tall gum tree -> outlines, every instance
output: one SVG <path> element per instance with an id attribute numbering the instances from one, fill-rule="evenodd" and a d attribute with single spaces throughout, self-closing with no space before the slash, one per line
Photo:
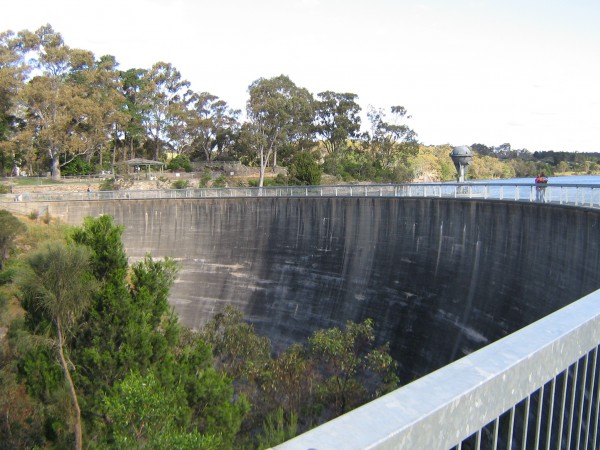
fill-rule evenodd
<path id="1" fill-rule="evenodd" d="M 390 114 L 386 114 L 383 110 L 370 107 L 367 113 L 371 126 L 371 133 L 368 144 L 374 157 L 380 161 L 382 167 L 390 169 L 403 170 L 405 171 L 406 180 L 395 180 L 398 181 L 407 181 L 413 178 L 409 167 L 410 161 L 418 152 L 418 147 L 417 134 L 404 122 L 412 116 L 407 114 L 407 110 L 401 106 L 392 106 L 390 109 Z"/>
<path id="2" fill-rule="evenodd" d="M 61 35 L 53 30 L 49 24 L 32 33 L 23 33 L 23 38 L 30 45 L 35 45 L 35 67 L 39 74 L 32 78 L 21 91 L 18 108 L 21 118 L 26 124 L 23 133 L 30 138 L 35 148 L 46 155 L 50 164 L 50 172 L 53 177 L 60 177 L 60 166 L 66 164 L 79 155 L 87 154 L 97 147 L 98 137 L 94 138 L 94 131 L 102 127 L 99 123 L 101 119 L 100 107 L 93 96 L 89 94 L 89 85 L 81 81 L 94 67 L 94 55 L 86 50 L 72 49 L 65 45 Z"/>
<path id="3" fill-rule="evenodd" d="M 173 125 L 178 119 L 189 103 L 193 93 L 189 88 L 191 84 L 182 78 L 180 72 L 169 63 L 158 62 L 148 71 L 143 74 L 144 80 L 142 91 L 143 112 L 142 117 L 142 122 L 148 135 L 152 141 L 154 159 L 158 160 L 163 149 L 163 143 L 173 149 L 177 147 L 177 143 L 172 142 L 179 136 L 174 131 Z"/>
<path id="4" fill-rule="evenodd" d="M 241 111 L 232 109 L 226 102 L 218 97 L 206 92 L 194 95 L 193 103 L 188 116 L 187 126 L 190 130 L 188 135 L 190 140 L 190 146 L 204 153 L 205 158 L 207 162 L 211 162 L 215 154 L 221 154 L 227 145 L 231 143 L 239 127 L 238 119 Z"/>
<path id="5" fill-rule="evenodd" d="M 358 137 L 361 125 L 361 120 L 360 116 L 361 108 L 356 101 L 359 97 L 355 94 L 349 93 L 338 93 L 331 91 L 326 91 L 317 94 L 319 100 L 316 103 L 315 123 L 318 135 L 322 138 L 327 152 L 331 155 L 336 155 L 343 149 L 348 139 L 354 139 Z"/>
<path id="6" fill-rule="evenodd" d="M 0 174 L 4 175 L 10 167 L 16 175 L 24 161 L 18 156 L 19 148 L 18 143 L 12 139 L 22 124 L 16 115 L 14 109 L 16 97 L 24 85 L 25 81 L 30 70 L 30 66 L 25 63 L 25 56 L 29 50 L 25 43 L 12 31 L 0 32 Z"/>
<path id="7" fill-rule="evenodd" d="M 253 82 L 248 89 L 250 95 L 247 104 L 247 114 L 251 130 L 254 134 L 253 141 L 260 166 L 259 187 L 263 187 L 266 168 L 271 157 L 273 157 L 273 167 L 277 167 L 277 152 L 291 142 L 294 138 L 305 134 L 307 129 L 313 121 L 314 114 L 313 97 L 306 89 L 297 87 L 285 74 L 269 79 L 261 78 Z"/>

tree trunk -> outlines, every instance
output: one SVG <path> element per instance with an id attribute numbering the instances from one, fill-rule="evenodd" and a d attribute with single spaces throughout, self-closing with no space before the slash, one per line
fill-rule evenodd
<path id="1" fill-rule="evenodd" d="M 157 138 L 155 142 L 154 160 L 157 161 L 159 160 L 159 152 L 160 148 L 159 139 Z"/>
<path id="2" fill-rule="evenodd" d="M 54 153 L 56 154 L 52 154 L 50 159 L 51 161 L 50 173 L 52 178 L 60 178 L 61 175 L 60 172 L 59 156 L 58 153 Z"/>
<path id="3" fill-rule="evenodd" d="M 261 147 L 259 151 L 259 162 L 260 166 L 259 177 L 259 182 L 258 187 L 262 189 L 264 182 L 265 169 L 268 161 L 264 154 L 264 148 Z"/>
<path id="4" fill-rule="evenodd" d="M 55 322 L 58 342 L 58 350 L 60 362 L 66 380 L 68 385 L 71 398 L 75 412 L 75 421 L 74 425 L 75 441 L 75 450 L 82 450 L 82 437 L 81 414 L 77 396 L 74 384 L 72 380 L 66 359 L 64 355 L 63 346 L 64 345 L 63 340 L 60 322 L 57 318 Z"/>

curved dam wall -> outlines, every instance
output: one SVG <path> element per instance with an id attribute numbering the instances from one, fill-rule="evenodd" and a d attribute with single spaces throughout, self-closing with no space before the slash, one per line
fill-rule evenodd
<path id="1" fill-rule="evenodd" d="M 241 308 L 260 333 L 269 336 L 278 350 L 305 338 L 318 328 L 343 325 L 348 320 L 374 319 L 379 343 L 390 342 L 392 354 L 399 360 L 401 381 L 408 382 L 459 358 L 542 317 L 600 287 L 600 211 L 557 206 L 503 201 L 363 197 L 359 198 L 259 198 L 148 200 L 49 204 L 50 213 L 78 225 L 86 215 L 110 214 L 125 227 L 124 242 L 131 260 L 150 252 L 155 257 L 173 256 L 182 266 L 170 298 L 183 324 L 197 329 L 228 303 Z"/>

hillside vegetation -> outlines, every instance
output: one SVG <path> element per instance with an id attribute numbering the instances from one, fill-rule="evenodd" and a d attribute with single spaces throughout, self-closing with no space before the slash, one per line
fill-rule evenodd
<path id="1" fill-rule="evenodd" d="M 114 224 L 111 217 L 87 218 L 81 227 L 69 228 L 48 217 L 17 218 L 5 211 L 0 211 L 0 360 L 0 449 L 30 448 L 207 449 L 268 448 L 335 417 L 397 387 L 396 366 L 385 347 L 374 346 L 375 324 L 368 319 L 361 323 L 348 322 L 345 327 L 317 331 L 305 342 L 296 344 L 276 355 L 268 338 L 257 335 L 238 310 L 228 307 L 197 333 L 183 327 L 167 300 L 178 267 L 172 259 L 154 260 L 149 256 L 130 266 L 121 243 L 122 228 Z"/>

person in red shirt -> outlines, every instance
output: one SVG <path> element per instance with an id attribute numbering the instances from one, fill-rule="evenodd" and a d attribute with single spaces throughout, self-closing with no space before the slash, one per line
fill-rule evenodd
<path id="1" fill-rule="evenodd" d="M 545 193 L 548 181 L 548 178 L 545 176 L 544 171 L 537 176 L 535 180 L 536 188 L 536 200 L 540 202 L 544 202 L 546 201 L 545 197 Z"/>

